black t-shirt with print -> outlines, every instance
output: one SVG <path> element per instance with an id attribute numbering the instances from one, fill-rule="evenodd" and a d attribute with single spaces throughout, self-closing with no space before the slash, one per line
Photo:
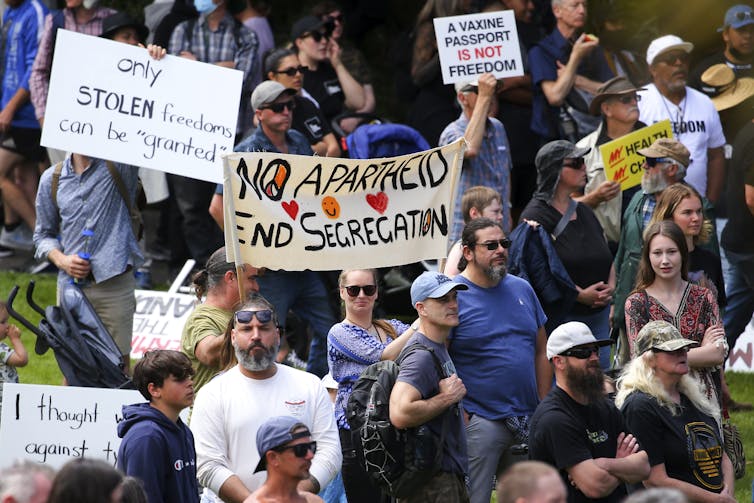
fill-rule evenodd
<path id="1" fill-rule="evenodd" d="M 617 447 L 617 439 L 621 432 L 627 432 L 622 415 L 610 400 L 606 398 L 597 403 L 582 405 L 575 401 L 559 387 L 555 387 L 539 405 L 530 422 L 529 451 L 530 459 L 542 461 L 555 466 L 558 470 L 568 490 L 568 503 L 595 502 L 621 502 L 627 494 L 625 485 L 621 484 L 607 497 L 599 499 L 590 499 L 570 483 L 566 469 L 586 460 L 604 457 L 615 458 Z"/>
<path id="2" fill-rule="evenodd" d="M 321 113 L 328 122 L 345 110 L 345 95 L 339 81 L 337 74 L 332 66 L 327 62 L 320 62 L 316 71 L 310 70 L 306 71 L 304 77 L 304 87 L 309 94 L 319 103 Z"/>
<path id="3" fill-rule="evenodd" d="M 330 126 L 314 103 L 309 99 L 305 97 L 296 95 L 294 98 L 296 105 L 293 115 L 292 123 L 291 127 L 305 136 L 311 145 L 315 144 L 322 141 L 323 137 L 331 132 Z"/>
<path id="4" fill-rule="evenodd" d="M 647 453 L 651 467 L 664 463 L 666 472 L 669 477 L 684 481 L 711 492 L 719 493 L 723 489 L 724 482 L 721 468 L 723 449 L 716 420 L 695 408 L 685 395 L 681 395 L 681 413 L 674 417 L 668 408 L 660 405 L 655 398 L 641 392 L 635 392 L 628 396 L 622 408 L 626 423 Z"/>

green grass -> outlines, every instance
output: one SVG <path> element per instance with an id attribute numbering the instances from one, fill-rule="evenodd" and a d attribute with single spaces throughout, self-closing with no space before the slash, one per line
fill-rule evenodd
<path id="1" fill-rule="evenodd" d="M 34 351 L 35 335 L 22 328 L 22 339 L 30 355 L 30 361 L 26 367 L 19 369 L 20 381 L 24 383 L 43 384 L 61 384 L 62 377 L 51 351 L 42 356 L 36 355 Z M 735 499 L 740 502 L 748 502 L 752 500 L 751 487 L 754 476 L 754 412 L 732 413 L 732 420 L 738 427 L 743 437 L 745 450 L 748 456 L 747 473 L 741 480 L 736 481 Z M 14 284 L 22 287 L 14 304 L 16 310 L 36 324 L 40 317 L 27 305 L 25 297 L 26 287 L 33 276 L 23 273 L 2 273 L 0 277 L 0 293 L 5 301 Z M 727 372 L 726 378 L 732 393 L 737 401 L 754 403 L 754 373 Z M 45 307 L 55 303 L 55 276 L 47 274 L 34 277 L 36 284 L 34 299 L 40 306 Z"/>

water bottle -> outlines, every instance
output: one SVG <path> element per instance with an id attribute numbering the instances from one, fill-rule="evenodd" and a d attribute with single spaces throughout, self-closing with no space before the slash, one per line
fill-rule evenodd
<path id="1" fill-rule="evenodd" d="M 94 231 L 90 228 L 91 226 L 88 220 L 85 227 L 80 234 L 84 237 L 84 242 L 82 248 L 78 253 L 79 258 L 90 261 L 91 257 L 91 240 L 94 235 Z M 86 283 L 86 279 L 74 279 L 73 282 L 77 285 L 82 286 Z"/>

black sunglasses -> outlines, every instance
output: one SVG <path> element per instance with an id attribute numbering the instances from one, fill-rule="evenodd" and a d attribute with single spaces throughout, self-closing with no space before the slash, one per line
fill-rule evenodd
<path id="1" fill-rule="evenodd" d="M 294 77 L 297 73 L 302 74 L 308 70 L 308 66 L 300 65 L 296 67 L 291 67 L 284 70 L 275 71 L 272 73 L 280 74 L 284 74 L 290 77 Z"/>
<path id="2" fill-rule="evenodd" d="M 648 167 L 653 168 L 658 164 L 666 163 L 671 162 L 666 158 L 656 158 L 646 157 L 645 161 Z"/>
<path id="3" fill-rule="evenodd" d="M 344 287 L 347 293 L 350 297 L 357 297 L 362 289 L 366 296 L 371 296 L 375 294 L 377 290 L 377 285 L 365 285 L 361 286 L 357 285 L 353 285 L 351 286 L 346 286 Z"/>
<path id="4" fill-rule="evenodd" d="M 566 356 L 573 357 L 579 359 L 587 359 L 593 354 L 599 354 L 599 347 L 595 346 L 591 346 L 587 347 L 576 347 L 561 353 L 562 356 Z"/>
<path id="5" fill-rule="evenodd" d="M 484 246 L 489 251 L 494 251 L 498 249 L 498 247 L 502 247 L 505 249 L 509 248 L 513 242 L 508 238 L 502 238 L 504 239 L 475 244 L 478 246 Z"/>
<path id="6" fill-rule="evenodd" d="M 563 162 L 562 166 L 565 167 L 573 169 L 581 169 L 585 164 L 584 160 L 581 156 L 577 158 L 573 158 L 567 161 Z"/>
<path id="7" fill-rule="evenodd" d="M 616 98 L 618 102 L 622 103 L 627 105 L 632 103 L 633 102 L 637 102 L 641 101 L 641 96 L 637 94 L 626 94 Z"/>
<path id="8" fill-rule="evenodd" d="M 327 16 L 327 19 L 330 21 L 334 22 L 343 23 L 344 18 L 343 14 L 340 14 L 336 16 Z"/>
<path id="9" fill-rule="evenodd" d="M 291 100 L 282 102 L 274 103 L 260 107 L 260 109 L 267 109 L 272 111 L 275 113 L 281 113 L 287 108 L 291 113 L 296 107 L 295 101 Z"/>
<path id="10" fill-rule="evenodd" d="M 315 31 L 309 33 L 302 36 L 303 39 L 307 36 L 311 36 L 314 40 L 314 41 L 318 43 L 323 39 L 327 40 L 330 38 L 330 34 L 326 32 L 324 32 Z"/>
<path id="11" fill-rule="evenodd" d="M 684 347 L 674 350 L 664 350 L 656 348 L 652 348 L 652 352 L 655 353 L 665 353 L 673 355 L 677 355 L 686 354 L 688 351 L 688 347 Z"/>
<path id="12" fill-rule="evenodd" d="M 295 456 L 301 458 L 305 458 L 307 454 L 310 450 L 314 454 L 316 454 L 317 448 L 317 441 L 313 441 L 308 443 L 304 443 L 288 446 L 279 447 L 273 450 L 280 452 L 288 449 L 292 450 Z"/>
<path id="13" fill-rule="evenodd" d="M 655 62 L 662 62 L 671 65 L 678 61 L 681 63 L 688 63 L 690 59 L 690 55 L 682 50 L 678 52 L 672 52 L 660 55 L 655 58 Z"/>
<path id="14" fill-rule="evenodd" d="M 236 322 L 245 324 L 250 323 L 255 315 L 257 320 L 261 323 L 267 323 L 271 321 L 273 316 L 272 311 L 268 309 L 254 311 L 252 310 L 243 310 L 235 312 Z"/>

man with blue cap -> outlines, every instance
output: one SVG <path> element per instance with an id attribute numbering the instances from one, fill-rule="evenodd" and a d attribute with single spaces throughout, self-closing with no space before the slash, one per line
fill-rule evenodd
<path id="1" fill-rule="evenodd" d="M 440 471 L 423 486 L 401 502 L 426 502 L 465 503 L 469 501 L 464 479 L 467 472 L 467 460 L 465 428 L 459 403 L 466 394 L 466 388 L 457 374 L 446 347 L 446 342 L 451 329 L 459 324 L 457 291 L 469 289 L 467 285 L 455 282 L 445 275 L 437 272 L 424 272 L 413 283 L 411 289 L 411 299 L 420 319 L 420 327 L 406 343 L 406 349 L 416 344 L 424 346 L 426 350 L 411 351 L 401 360 L 399 373 L 390 397 L 390 421 L 396 428 L 403 429 L 425 425 L 438 438 L 443 438 L 443 450 Z"/>
<path id="2" fill-rule="evenodd" d="M 267 470 L 267 478 L 263 485 L 245 499 L 243 503 L 253 503 L 269 501 L 312 503 L 324 502 L 321 498 L 311 493 L 303 492 L 298 489 L 299 482 L 309 477 L 309 469 L 317 447 L 317 442 L 312 440 L 309 428 L 297 418 L 289 416 L 275 416 L 262 423 L 256 434 L 256 447 L 261 458 L 254 472 Z"/>

